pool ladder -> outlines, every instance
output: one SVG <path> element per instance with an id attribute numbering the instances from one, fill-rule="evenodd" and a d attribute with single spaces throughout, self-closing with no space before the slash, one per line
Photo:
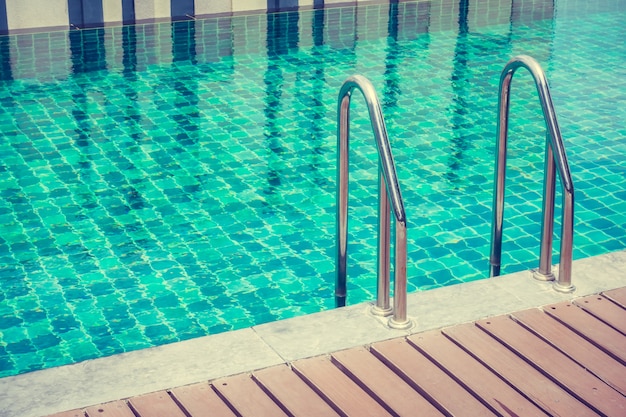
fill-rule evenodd
<path id="1" fill-rule="evenodd" d="M 406 278 L 407 248 L 406 218 L 404 206 L 391 149 L 379 100 L 372 84 L 363 76 L 355 75 L 348 78 L 341 87 L 338 102 L 338 117 L 337 212 L 336 277 L 335 300 L 337 307 L 345 306 L 347 291 L 346 285 L 347 269 L 347 240 L 349 164 L 349 110 L 352 93 L 355 89 L 359 90 L 365 98 L 379 156 L 378 182 L 379 186 L 378 229 L 378 266 L 377 301 L 371 312 L 379 316 L 392 316 L 388 322 L 389 327 L 397 329 L 407 329 L 413 324 L 407 317 L 407 282 Z M 394 289 L 393 308 L 390 307 L 390 203 L 395 217 Z"/>
<path id="2" fill-rule="evenodd" d="M 407 318 L 406 299 L 406 273 L 407 251 L 406 216 L 394 162 L 379 101 L 374 88 L 367 79 L 359 75 L 348 77 L 340 89 L 338 104 L 337 225 L 335 302 L 338 308 L 346 305 L 348 192 L 349 174 L 349 111 L 351 95 L 355 88 L 362 92 L 366 102 L 379 156 L 378 261 L 377 301 L 372 310 L 373 314 L 383 316 L 393 315 L 389 321 L 389 328 L 408 329 L 413 323 Z M 560 262 L 558 278 L 554 284 L 554 289 L 560 292 L 572 292 L 576 289 L 571 283 L 574 204 L 574 191 L 572 178 L 546 77 L 540 65 L 531 56 L 519 55 L 510 60 L 502 71 L 499 88 L 499 93 L 494 195 L 490 258 L 490 277 L 500 275 L 503 226 L 505 181 L 511 80 L 516 70 L 521 67 L 526 68 L 533 77 L 538 93 L 547 130 L 546 136 L 542 222 L 542 231 L 539 268 L 532 272 L 536 279 L 547 281 L 556 280 L 552 270 L 552 254 L 554 222 L 555 175 L 558 168 L 563 194 Z M 390 206 L 391 202 L 395 219 L 394 306 L 390 308 Z"/>
<path id="3" fill-rule="evenodd" d="M 545 74 L 538 62 L 529 56 L 521 55 L 513 58 L 507 63 L 501 74 L 499 90 L 498 118 L 494 192 L 490 258 L 490 277 L 500 275 L 503 224 L 508 125 L 511 81 L 516 70 L 521 67 L 526 68 L 532 75 L 537 89 L 547 130 L 546 137 L 542 218 L 542 230 L 539 268 L 533 271 L 534 278 L 547 281 L 556 280 L 552 270 L 552 255 L 554 220 L 555 178 L 555 165 L 558 170 L 563 192 L 560 257 L 558 278 L 554 284 L 554 289 L 560 292 L 570 293 L 576 289 L 571 283 L 574 207 L 574 188 L 563 142 Z"/>

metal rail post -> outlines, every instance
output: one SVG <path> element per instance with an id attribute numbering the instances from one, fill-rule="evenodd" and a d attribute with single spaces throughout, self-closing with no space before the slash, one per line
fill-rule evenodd
<path id="1" fill-rule="evenodd" d="M 344 306 L 347 295 L 346 279 L 347 273 L 347 254 L 349 159 L 349 111 L 351 95 L 354 89 L 361 91 L 366 102 L 379 156 L 379 194 L 378 263 L 377 301 L 372 313 L 385 316 L 394 313 L 388 325 L 399 330 L 411 327 L 411 321 L 407 318 L 406 299 L 406 266 L 407 252 L 406 217 L 398 180 L 380 104 L 373 86 L 366 78 L 356 75 L 348 78 L 341 87 L 338 102 L 338 115 L 337 222 L 336 273 L 336 286 L 335 297 L 337 306 Z M 390 308 L 389 298 L 390 278 L 390 205 L 394 215 L 395 226 L 394 303 L 393 309 Z"/>
<path id="2" fill-rule="evenodd" d="M 522 55 L 513 58 L 507 63 L 501 74 L 499 90 L 498 119 L 493 210 L 490 259 L 490 276 L 500 275 L 502 242 L 508 125 L 511 81 L 516 70 L 521 67 L 526 68 L 533 77 L 539 97 L 547 130 L 546 139 L 542 225 L 542 231 L 539 268 L 532 274 L 536 279 L 547 280 L 554 280 L 551 266 L 554 220 L 555 171 L 558 170 L 563 192 L 562 222 L 559 275 L 554 285 L 555 290 L 562 292 L 571 292 L 576 289 L 571 283 L 574 205 L 574 188 L 562 138 L 545 74 L 537 61 L 528 56 Z"/>

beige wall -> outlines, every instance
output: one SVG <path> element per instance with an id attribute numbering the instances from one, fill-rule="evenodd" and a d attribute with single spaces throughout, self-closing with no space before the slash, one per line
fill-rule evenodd
<path id="1" fill-rule="evenodd" d="M 120 22 L 123 20 L 122 3 L 120 0 L 102 0 L 104 22 Z"/>
<path id="2" fill-rule="evenodd" d="M 236 2 L 236 0 L 222 0 L 218 1 L 204 0 L 197 0 L 195 3 L 195 14 L 199 16 L 204 15 L 210 14 L 225 13 L 231 12 L 233 7 L 233 2 Z"/>
<path id="3" fill-rule="evenodd" d="M 153 19 L 166 18 L 170 16 L 170 0 L 135 0 L 135 16 L 136 20 L 148 20 Z"/>
<path id="4" fill-rule="evenodd" d="M 267 8 L 267 0 L 232 0 L 232 11 L 237 12 L 253 10 L 263 10 Z M 205 1 L 207 0 L 200 0 Z"/>
<path id="5" fill-rule="evenodd" d="M 6 0 L 8 30 L 50 27 L 67 27 L 69 22 L 67 0 Z"/>

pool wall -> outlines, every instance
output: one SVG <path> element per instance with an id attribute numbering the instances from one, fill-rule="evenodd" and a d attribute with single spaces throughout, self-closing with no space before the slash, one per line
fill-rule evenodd
<path id="1" fill-rule="evenodd" d="M 0 33 L 6 33 L 26 30 L 60 28 L 58 29 L 96 27 L 107 25 L 138 23 L 158 20 L 183 19 L 200 16 L 219 14 L 234 14 L 251 11 L 295 10 L 301 8 L 310 8 L 333 4 L 346 3 L 347 0 L 177 0 L 14 0 L 0 0 Z M 365 0 L 353 0 L 352 3 L 371 1 Z"/>
<path id="2" fill-rule="evenodd" d="M 215 19 L 188 20 L 176 22 L 177 29 L 168 23 L 131 26 L 131 33 L 123 29 L 130 26 L 112 25 L 103 30 L 62 30 L 45 33 L 42 29 L 53 27 L 66 29 L 73 12 L 68 9 L 68 0 L 31 0 L 18 4 L 18 0 L 0 0 L 0 26 L 4 16 L 10 31 L 18 32 L 20 36 L 0 38 L 0 45 L 5 61 L 0 69 L 4 79 L 20 79 L 39 78 L 43 74 L 52 79 L 66 79 L 79 70 L 70 64 L 84 56 L 82 44 L 97 44 L 98 54 L 89 56 L 89 68 L 110 69 L 124 68 L 124 57 L 133 51 L 143 51 L 136 58 L 136 70 L 141 71 L 152 65 L 167 65 L 181 54 L 172 47 L 178 36 L 187 36 L 184 25 L 193 25 L 193 39 L 189 39 L 188 53 L 199 63 L 216 61 L 223 57 L 266 50 L 268 31 L 268 20 L 264 13 L 237 15 L 234 11 L 243 10 L 244 6 L 251 10 L 262 3 L 266 6 L 269 1 L 231 1 L 219 2 L 223 9 L 225 3 L 231 11 Z M 300 1 L 299 18 L 288 20 L 298 25 L 298 46 L 303 47 L 314 45 L 318 37 L 323 36 L 323 42 L 334 48 L 353 47 L 356 40 L 375 39 L 388 36 L 389 20 L 378 16 L 390 16 L 383 10 L 379 13 L 368 13 L 366 7 L 358 7 L 347 12 L 341 8 L 330 8 L 324 15 L 324 34 L 313 33 L 313 15 L 305 4 L 312 4 L 313 0 Z M 435 0 L 419 2 L 404 2 L 401 15 L 394 30 L 399 39 L 412 39 L 427 31 L 458 30 L 459 0 Z M 140 21 L 149 15 L 160 16 L 170 13 L 170 8 L 155 7 L 157 0 L 102 0 L 92 2 L 104 5 L 98 12 L 107 23 L 125 20 L 126 4 L 133 3 L 134 19 Z M 469 11 L 468 24 L 473 30 L 486 24 L 489 13 L 491 21 L 506 24 L 514 17 L 511 4 L 495 6 L 501 0 L 490 0 Z M 548 18 L 554 15 L 553 2 L 533 1 L 532 13 Z M 196 0 L 195 10 L 202 13 L 209 12 L 208 8 L 197 7 L 201 1 L 208 4 L 208 0 Z M 430 15 L 446 16 L 450 17 L 431 22 Z M 380 9 L 389 9 L 389 3 L 378 1 Z M 47 3 L 50 13 L 38 13 Z M 94 10 L 85 8 L 81 16 L 87 16 Z M 57 2 L 59 7 L 49 7 Z M 118 8 L 111 7 L 114 2 Z"/>

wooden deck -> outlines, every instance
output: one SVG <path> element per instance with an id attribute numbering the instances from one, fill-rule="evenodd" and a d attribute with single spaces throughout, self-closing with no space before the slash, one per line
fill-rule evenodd
<path id="1" fill-rule="evenodd" d="M 561 303 L 438 330 L 301 360 L 252 372 L 57 414 L 53 417 L 101 417 L 318 416 L 434 416 L 447 415 L 470 416 L 533 416 L 537 415 L 584 416 L 626 416 L 626 287 L 578 299 L 571 303 Z"/>

